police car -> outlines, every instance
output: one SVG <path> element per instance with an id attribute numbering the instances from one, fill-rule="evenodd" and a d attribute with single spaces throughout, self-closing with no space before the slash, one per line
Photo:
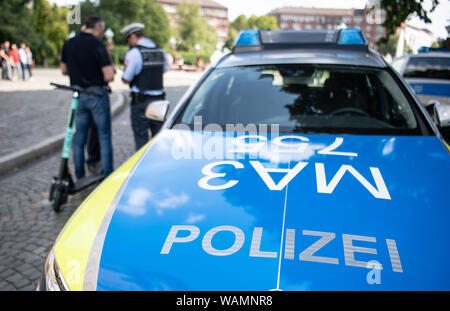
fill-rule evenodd
<path id="1" fill-rule="evenodd" d="M 58 290 L 450 290 L 450 213 L 446 181 L 450 178 L 450 153 L 438 129 L 402 78 L 377 54 L 369 50 L 361 32 L 355 28 L 332 31 L 242 31 L 232 52 L 210 67 L 167 117 L 168 102 L 154 102 L 147 108 L 147 117 L 165 122 L 162 131 L 118 169 L 90 194 L 72 216 L 59 235 L 47 259 L 41 289 Z"/>
<path id="2" fill-rule="evenodd" d="M 408 55 L 394 59 L 392 65 L 405 79 L 411 86 L 422 102 L 426 106 L 434 102 L 450 105 L 450 50 L 442 48 L 431 48 L 423 47 L 419 49 L 418 54 Z"/>
<path id="3" fill-rule="evenodd" d="M 441 114 L 445 113 L 450 114 L 450 50 L 443 48 L 434 48 L 422 47 L 417 51 L 420 53 L 413 55 L 408 55 L 394 59 L 392 65 L 404 78 L 414 91 L 422 103 L 429 111 L 435 120 L 436 109 L 442 110 Z M 442 132 L 447 141 L 450 141 L 450 131 L 447 129 L 443 129 Z"/>

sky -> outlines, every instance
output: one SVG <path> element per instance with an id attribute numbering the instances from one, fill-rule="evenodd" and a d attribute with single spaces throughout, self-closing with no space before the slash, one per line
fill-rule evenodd
<path id="1" fill-rule="evenodd" d="M 264 15 L 277 8 L 285 6 L 302 7 L 333 8 L 358 8 L 362 9 L 369 0 L 347 0 L 343 1 L 331 0 L 248 0 L 213 0 L 228 8 L 228 16 L 231 21 L 235 19 L 239 15 L 243 14 L 248 17 L 252 15 Z M 445 26 L 450 23 L 450 0 L 441 0 L 439 5 L 435 11 L 431 14 L 432 24 L 425 24 L 418 18 L 412 17 L 409 23 L 414 26 L 422 28 L 426 28 L 433 32 L 436 37 L 447 37 Z M 76 4 L 80 0 L 48 0 L 59 5 Z M 430 7 L 431 0 L 425 0 L 425 8 Z"/>

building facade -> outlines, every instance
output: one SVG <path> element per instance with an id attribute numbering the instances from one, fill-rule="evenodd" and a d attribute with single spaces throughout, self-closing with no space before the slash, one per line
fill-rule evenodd
<path id="1" fill-rule="evenodd" d="M 375 48 L 377 40 L 385 36 L 386 32 L 382 24 L 384 20 L 385 14 L 382 10 L 369 11 L 367 7 L 364 9 L 336 9 L 314 8 L 292 7 L 283 7 L 272 11 L 267 15 L 274 16 L 277 20 L 279 29 L 294 29 L 314 30 L 346 28 L 356 28 L 361 29 L 368 43 L 370 48 Z"/>
<path id="2" fill-rule="evenodd" d="M 228 9 L 224 6 L 214 1 L 210 0 L 156 0 L 164 9 L 172 27 L 176 28 L 178 24 L 177 19 L 178 21 L 177 8 L 182 2 L 195 3 L 200 6 L 200 14 L 205 18 L 206 18 L 209 25 L 215 28 L 219 39 L 219 44 L 223 45 L 227 38 L 229 31 L 230 24 L 228 18 Z"/>
<path id="3" fill-rule="evenodd" d="M 411 25 L 404 21 L 401 26 L 397 28 L 396 33 L 403 36 L 406 44 L 413 52 L 413 53 L 417 53 L 419 48 L 424 46 L 427 47 L 431 47 L 433 43 L 437 40 L 434 36 L 432 32 L 427 29 L 421 28 L 416 27 Z M 405 48 L 402 52 L 403 55 L 407 52 Z"/>

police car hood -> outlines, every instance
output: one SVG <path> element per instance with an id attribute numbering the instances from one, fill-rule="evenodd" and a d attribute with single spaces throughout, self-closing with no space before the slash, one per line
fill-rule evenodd
<path id="1" fill-rule="evenodd" d="M 98 290 L 304 290 L 450 289 L 450 218 L 447 182 L 450 176 L 449 153 L 436 137 L 333 135 L 283 135 L 244 138 L 240 135 L 173 130 L 163 130 L 149 145 L 116 201 L 101 252 L 97 284 Z"/>

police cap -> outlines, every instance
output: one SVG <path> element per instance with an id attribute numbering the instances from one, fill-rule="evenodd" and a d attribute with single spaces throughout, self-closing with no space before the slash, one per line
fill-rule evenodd
<path id="1" fill-rule="evenodd" d="M 122 28 L 120 31 L 125 37 L 127 37 L 136 32 L 143 30 L 145 27 L 145 25 L 141 23 L 132 23 Z"/>

